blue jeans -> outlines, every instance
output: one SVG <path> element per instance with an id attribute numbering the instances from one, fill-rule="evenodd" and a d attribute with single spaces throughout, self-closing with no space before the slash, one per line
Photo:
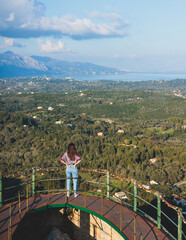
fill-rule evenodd
<path id="1" fill-rule="evenodd" d="M 73 187 L 74 193 L 77 193 L 77 185 L 78 175 L 78 171 L 77 166 L 75 169 L 74 165 L 68 165 L 67 169 L 66 167 L 67 184 L 67 194 L 70 194 L 71 186 L 71 175 L 73 178 Z"/>

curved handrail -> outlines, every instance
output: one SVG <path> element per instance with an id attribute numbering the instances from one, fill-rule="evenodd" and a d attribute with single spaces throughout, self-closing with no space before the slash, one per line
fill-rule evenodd
<path id="1" fill-rule="evenodd" d="M 182 210 L 177 207 L 172 205 L 166 201 L 163 197 L 161 193 L 145 189 L 141 184 L 133 179 L 121 178 L 123 177 L 118 176 L 110 171 L 101 169 L 93 169 L 79 168 L 82 170 L 97 173 L 106 175 L 108 173 L 113 177 L 122 181 L 127 181 L 133 183 L 135 182 L 137 186 L 143 189 L 147 192 L 156 195 L 161 201 L 166 203 L 168 207 L 169 207 L 173 208 L 177 213 L 179 215 L 177 216 L 182 218 L 183 223 L 186 223 L 181 211 Z M 54 178 L 40 179 L 29 181 L 13 186 L 8 187 L 2 190 L 6 191 L 17 187 L 25 187 L 31 185 L 32 185 L 33 188 L 33 183 L 42 182 L 46 182 L 46 181 L 50 182 L 53 181 L 66 180 L 66 178 L 62 178 L 58 177 L 60 178 Z M 126 192 L 126 193 L 132 195 L 134 200 L 134 194 L 132 194 L 132 193 L 115 186 L 110 184 L 111 183 L 103 183 L 91 181 L 86 181 L 87 183 L 96 184 L 97 184 L 108 187 L 108 186 L 118 190 Z M 47 171 L 47 172 L 51 171 L 60 170 L 64 169 L 64 167 L 41 168 L 36 167 L 36 172 L 43 171 Z M 44 193 L 59 191 L 65 191 L 65 189 L 51 189 L 49 190 L 50 191 L 46 190 L 35 191 L 35 193 Z M 139 199 L 153 208 L 158 211 L 158 208 L 153 205 L 144 199 L 136 195 L 136 198 Z M 162 210 L 162 214 L 178 228 L 180 227 L 176 225 Z M 138 210 L 150 218 L 152 218 L 152 217 L 142 211 L 141 209 L 137 208 L 137 210 Z M 5 200 L 6 202 L 17 198 L 16 197 Z M 132 205 L 128 203 L 122 203 L 131 207 L 132 207 Z M 165 229 L 165 227 L 160 223 L 159 227 Z M 23 194 L 18 197 L 26 197 L 26 194 Z M 177 239 L 170 233 L 169 234 L 173 237 L 171 238 Z M 31 172 L 31 169 L 28 169 L 27 172 Z M 116 200 L 112 197 L 109 197 L 113 200 Z M 182 233 L 185 238 L 185 235 L 183 231 L 182 232 Z M 117 201 L 120 200 L 121 202 L 121 199 L 117 199 Z M 157 222 L 156 218 L 154 220 Z M 90 193 L 92 192 L 88 192 L 86 193 Z"/>
<path id="2" fill-rule="evenodd" d="M 138 181 L 137 181 L 134 179 L 124 178 L 119 176 L 115 174 L 111 171 L 106 169 L 90 169 L 83 167 L 81 167 L 80 170 L 82 170 L 96 173 L 96 172 L 101 174 L 105 174 L 108 172 L 109 172 L 111 176 L 116 177 L 114 178 L 119 179 L 122 181 L 127 181 L 133 183 L 135 180 L 136 182 L 137 186 L 149 193 L 156 195 L 158 194 L 162 201 L 163 202 L 169 207 L 175 210 L 178 210 L 180 213 L 183 223 L 186 224 L 186 220 L 181 212 L 179 207 L 173 205 L 168 202 L 167 201 L 163 196 L 163 194 L 157 191 L 149 190 L 143 187 L 143 185 Z M 36 172 L 41 171 L 46 171 L 48 172 L 58 170 L 62 170 L 66 168 L 63 166 L 61 167 L 47 167 L 49 168 L 34 167 L 34 170 L 35 168 Z M 28 172 L 30 173 L 32 172 L 33 168 L 33 167 L 23 171 L 14 173 L 7 175 L 4 176 L 7 177 L 13 177 L 17 176 L 24 175 Z M 33 174 L 30 174 L 30 175 L 31 176 Z"/>

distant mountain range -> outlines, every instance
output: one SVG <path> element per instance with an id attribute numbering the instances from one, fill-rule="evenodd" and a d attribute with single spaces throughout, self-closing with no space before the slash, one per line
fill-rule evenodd
<path id="1" fill-rule="evenodd" d="M 66 77 L 77 76 L 83 76 L 113 74 L 121 74 L 126 72 L 117 69 L 101 66 L 90 63 L 74 62 L 70 62 L 59 60 L 53 59 L 48 57 L 32 56 L 29 57 L 15 54 L 10 51 L 0 54 L 0 77 L 8 77 L 31 76 L 43 76 L 41 75 L 54 76 Z"/>

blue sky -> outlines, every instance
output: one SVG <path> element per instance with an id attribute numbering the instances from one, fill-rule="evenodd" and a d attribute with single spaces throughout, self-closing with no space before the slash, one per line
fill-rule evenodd
<path id="1" fill-rule="evenodd" d="M 9 50 L 22 55 L 34 55 L 47 56 L 59 59 L 71 61 L 84 61 L 131 71 L 162 72 L 170 71 L 181 72 L 186 72 L 186 13 L 185 15 L 186 4 L 186 0 L 158 0 L 154 1 L 150 0 L 96 0 L 92 1 L 88 0 L 43 0 L 39 1 L 29 0 L 0 0 L 0 53 Z"/>

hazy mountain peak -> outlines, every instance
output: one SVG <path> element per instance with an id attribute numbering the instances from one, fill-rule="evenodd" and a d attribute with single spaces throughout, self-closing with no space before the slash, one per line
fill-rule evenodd
<path id="1" fill-rule="evenodd" d="M 9 66 L 21 68 L 30 69 L 34 69 L 42 71 L 47 71 L 47 67 L 42 63 L 36 60 L 31 57 L 27 56 L 17 55 L 10 51 L 8 51 L 1 54 L 0 55 L 0 67 L 4 67 Z"/>
<path id="2" fill-rule="evenodd" d="M 16 54 L 10 51 L 0 54 L 0 77 L 35 76 L 39 76 L 43 75 L 64 77 L 69 76 L 86 76 L 95 75 L 114 74 L 123 73 L 125 72 L 116 69 L 85 62 L 68 62 L 66 61 L 53 59 L 49 57 L 33 56 L 24 56 Z"/>
<path id="3" fill-rule="evenodd" d="M 1 54 L 6 55 L 12 54 L 10 55 L 16 55 L 11 51 L 7 51 Z"/>

